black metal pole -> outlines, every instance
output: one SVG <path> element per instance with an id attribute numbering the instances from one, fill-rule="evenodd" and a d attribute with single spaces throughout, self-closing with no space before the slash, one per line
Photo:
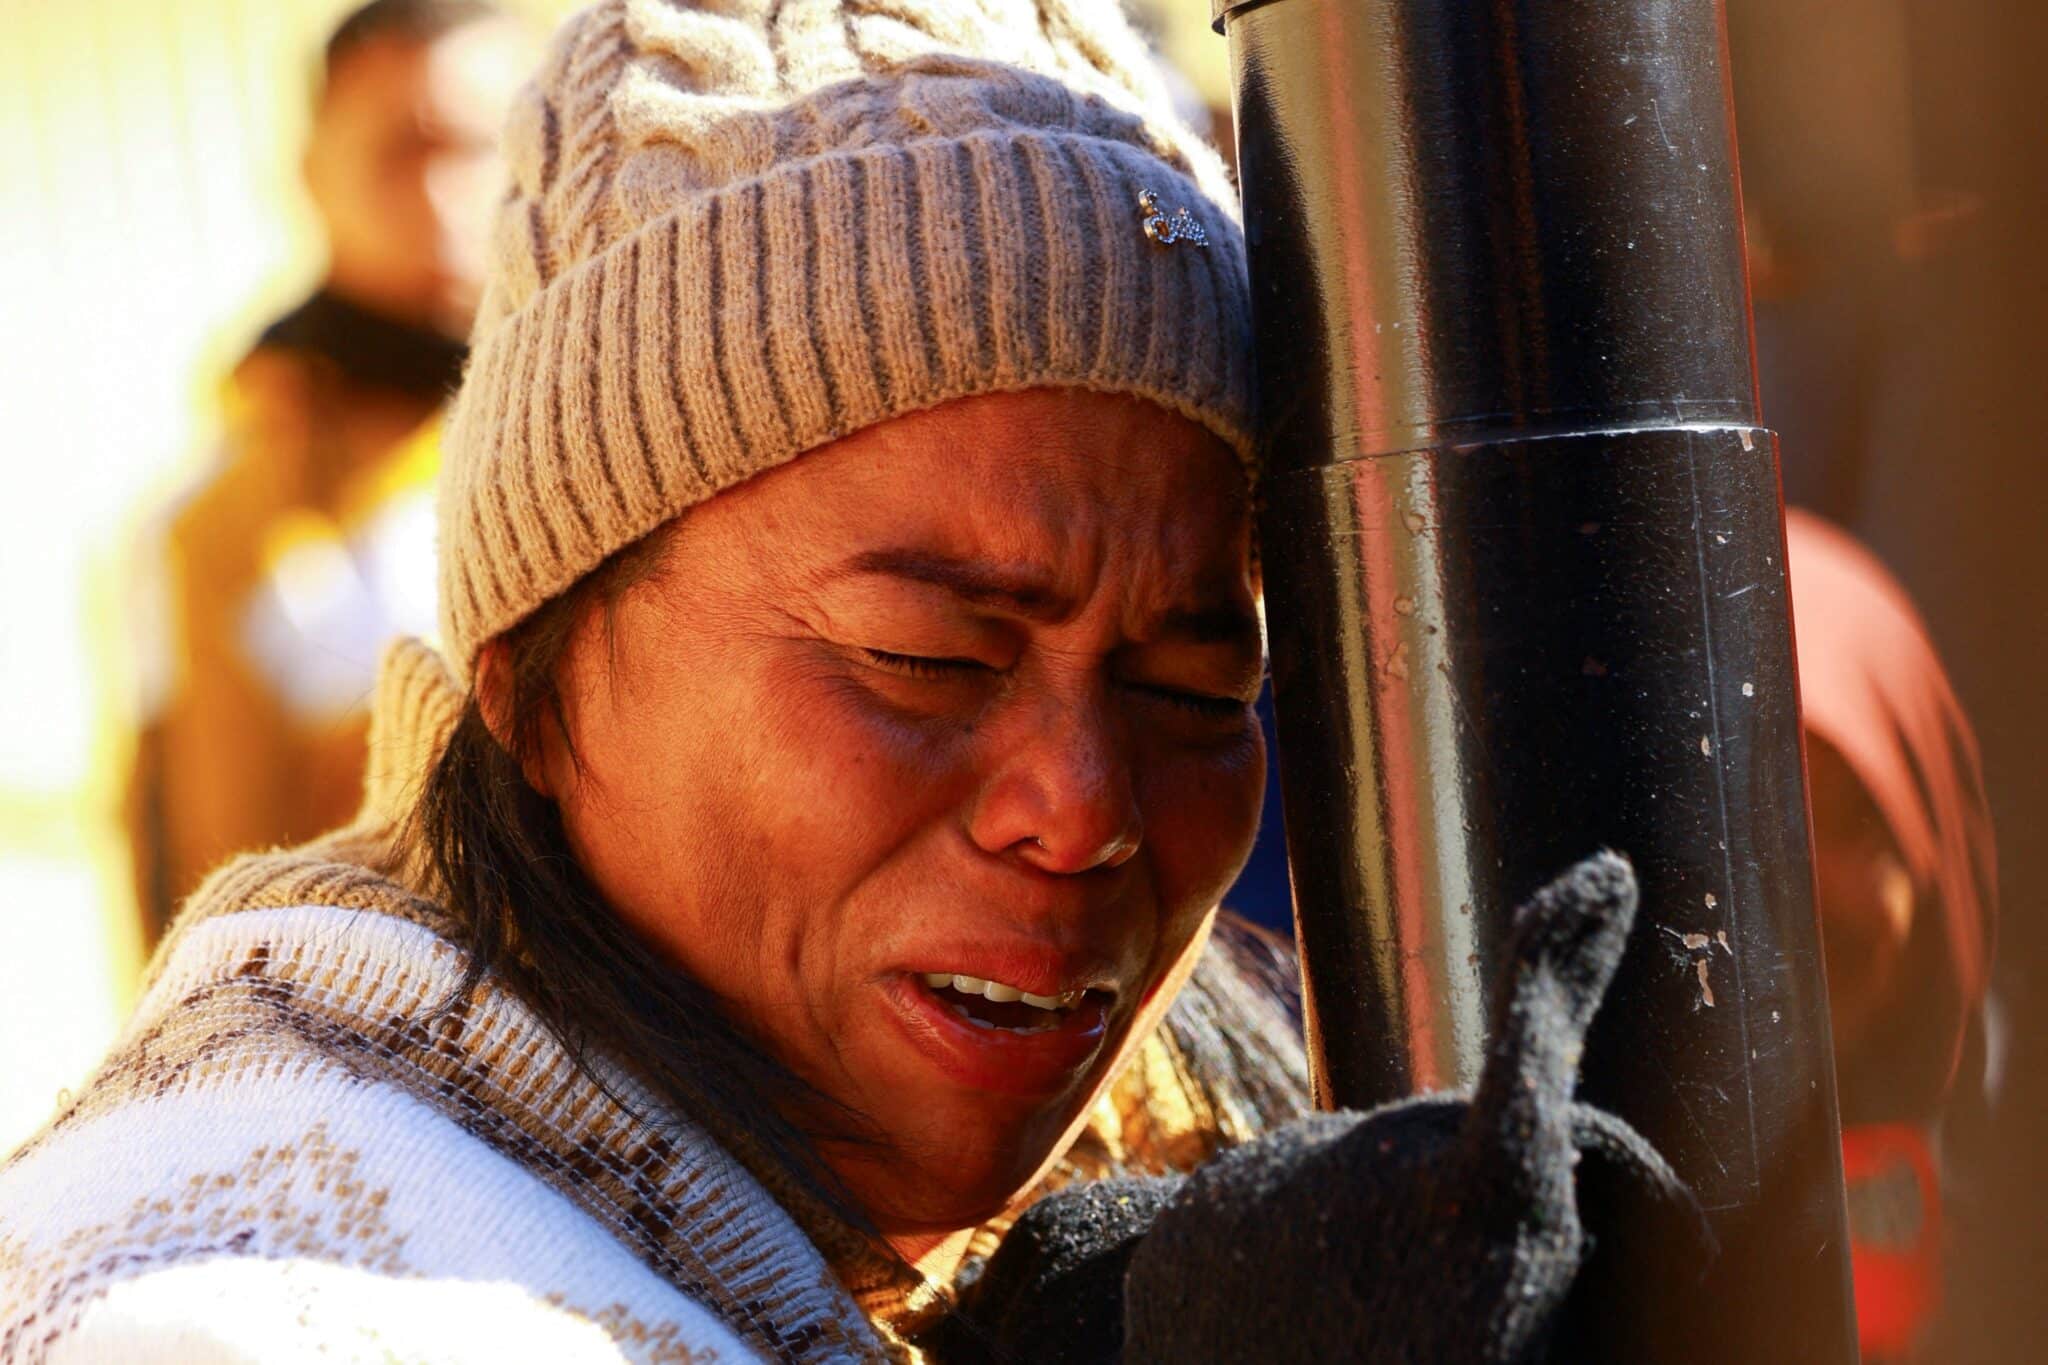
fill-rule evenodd
<path id="1" fill-rule="evenodd" d="M 1642 882 L 1644 913 L 1584 1061 L 1584 1096 L 1627 1117 L 1669 1157 L 1707 1206 L 1724 1250 L 1707 1283 L 1685 1303 L 1615 1304 L 1614 1312 L 1688 1315 L 1699 1360 L 1837 1362 L 1856 1359 L 1829 1028 L 1815 914 L 1774 437 L 1760 426 L 1720 6 L 1716 0 L 1214 0 L 1230 44 L 1255 313 L 1260 433 L 1269 476 L 1262 536 L 1285 802 L 1319 1098 L 1352 1108 L 1473 1081 L 1481 1057 L 1484 992 L 1510 900 L 1602 845 L 1628 852 Z"/>

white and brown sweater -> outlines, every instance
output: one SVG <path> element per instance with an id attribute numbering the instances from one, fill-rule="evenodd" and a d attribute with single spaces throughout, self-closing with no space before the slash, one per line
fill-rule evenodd
<path id="1" fill-rule="evenodd" d="M 655 1127 L 634 1115 L 654 1109 L 623 1072 L 600 1084 L 580 1070 L 532 1011 L 491 982 L 457 999 L 465 958 L 401 836 L 419 777 L 451 727 L 460 699 L 437 655 L 402 644 L 387 662 L 378 698 L 367 803 L 356 825 L 301 849 L 246 857 L 218 871 L 187 908 L 155 961 L 141 1002 L 102 1068 L 41 1132 L 0 1166 L 0 1362 L 256 1360 L 871 1361 L 910 1356 L 897 1330 L 944 1296 L 800 1223 L 741 1162 L 686 1119 Z M 1105 1161 L 1183 1166 L 1249 1126 L 1184 1084 L 1170 1037 L 1148 1042 L 1069 1164 L 1069 1175 Z"/>

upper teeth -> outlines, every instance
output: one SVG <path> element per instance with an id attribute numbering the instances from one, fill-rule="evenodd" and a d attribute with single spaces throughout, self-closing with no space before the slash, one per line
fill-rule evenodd
<path id="1" fill-rule="evenodd" d="M 1055 1010 L 1071 1008 L 1080 1001 L 1085 992 L 1078 989 L 1053 996 L 1036 995 L 1003 983 L 962 974 L 928 973 L 922 977 L 925 984 L 934 989 L 949 988 L 964 994 L 981 996 L 991 1001 L 1002 1003 L 1019 1002 L 1044 1010 Z"/>

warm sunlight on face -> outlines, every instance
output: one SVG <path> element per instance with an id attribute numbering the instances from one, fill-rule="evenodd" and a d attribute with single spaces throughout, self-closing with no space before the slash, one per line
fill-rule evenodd
<path id="1" fill-rule="evenodd" d="M 882 423 L 711 500 L 675 525 L 660 570 L 623 599 L 608 639 L 601 617 L 586 622 L 570 652 L 564 697 L 580 770 L 557 745 L 544 769 L 579 858 L 614 908 L 726 1001 L 786 1065 L 878 1126 L 882 1152 L 832 1157 L 855 1194 L 898 1244 L 984 1220 L 1026 1187 L 1171 995 L 1162 989 L 1248 854 L 1260 807 L 1265 750 L 1251 707 L 1261 676 L 1246 481 L 1233 453 L 1198 426 L 1145 402 L 1072 390 L 979 397 Z"/>

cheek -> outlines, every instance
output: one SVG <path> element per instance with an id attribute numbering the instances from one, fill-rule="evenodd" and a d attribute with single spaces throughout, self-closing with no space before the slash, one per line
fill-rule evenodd
<path id="1" fill-rule="evenodd" d="M 643 689 L 586 698 L 576 706 L 569 722 L 576 756 L 558 747 L 551 754 L 550 778 L 575 857 L 609 904 L 646 936 L 670 950 L 683 943 L 701 942 L 712 927 L 718 899 L 708 885 L 723 864 L 707 851 L 730 843 L 731 832 L 717 817 L 728 800 L 700 757 L 712 741 L 703 698 Z M 742 771 L 745 764 L 736 762 L 724 771 Z"/>
<path id="2" fill-rule="evenodd" d="M 646 678 L 579 724 L 579 744 L 592 779 L 567 814 L 579 851 L 609 900 L 715 985 L 731 975 L 717 964 L 698 960 L 707 945 L 743 939 L 750 958 L 821 983 L 833 970 L 844 907 L 857 889 L 942 818 L 956 788 L 957 745 L 925 729 L 895 720 L 840 675 L 780 648 L 724 648 L 714 666 L 678 669 L 666 678 Z"/>
<path id="3" fill-rule="evenodd" d="M 906 718 L 846 675 L 842 664 L 808 657 L 801 651 L 763 671 L 756 701 L 743 713 L 761 730 L 760 775 L 769 783 L 761 803 L 766 826 L 778 830 L 778 841 L 840 850 L 843 857 L 871 864 L 937 821 L 960 796 L 970 771 L 967 738 L 954 727 Z"/>
<path id="4" fill-rule="evenodd" d="M 1218 901 L 1242 869 L 1256 835 L 1264 788 L 1266 758 L 1263 737 L 1255 723 L 1249 725 L 1243 742 L 1218 751 L 1162 753 L 1149 766 L 1142 796 L 1146 843 L 1150 846 L 1163 911 L 1192 924 Z"/>

